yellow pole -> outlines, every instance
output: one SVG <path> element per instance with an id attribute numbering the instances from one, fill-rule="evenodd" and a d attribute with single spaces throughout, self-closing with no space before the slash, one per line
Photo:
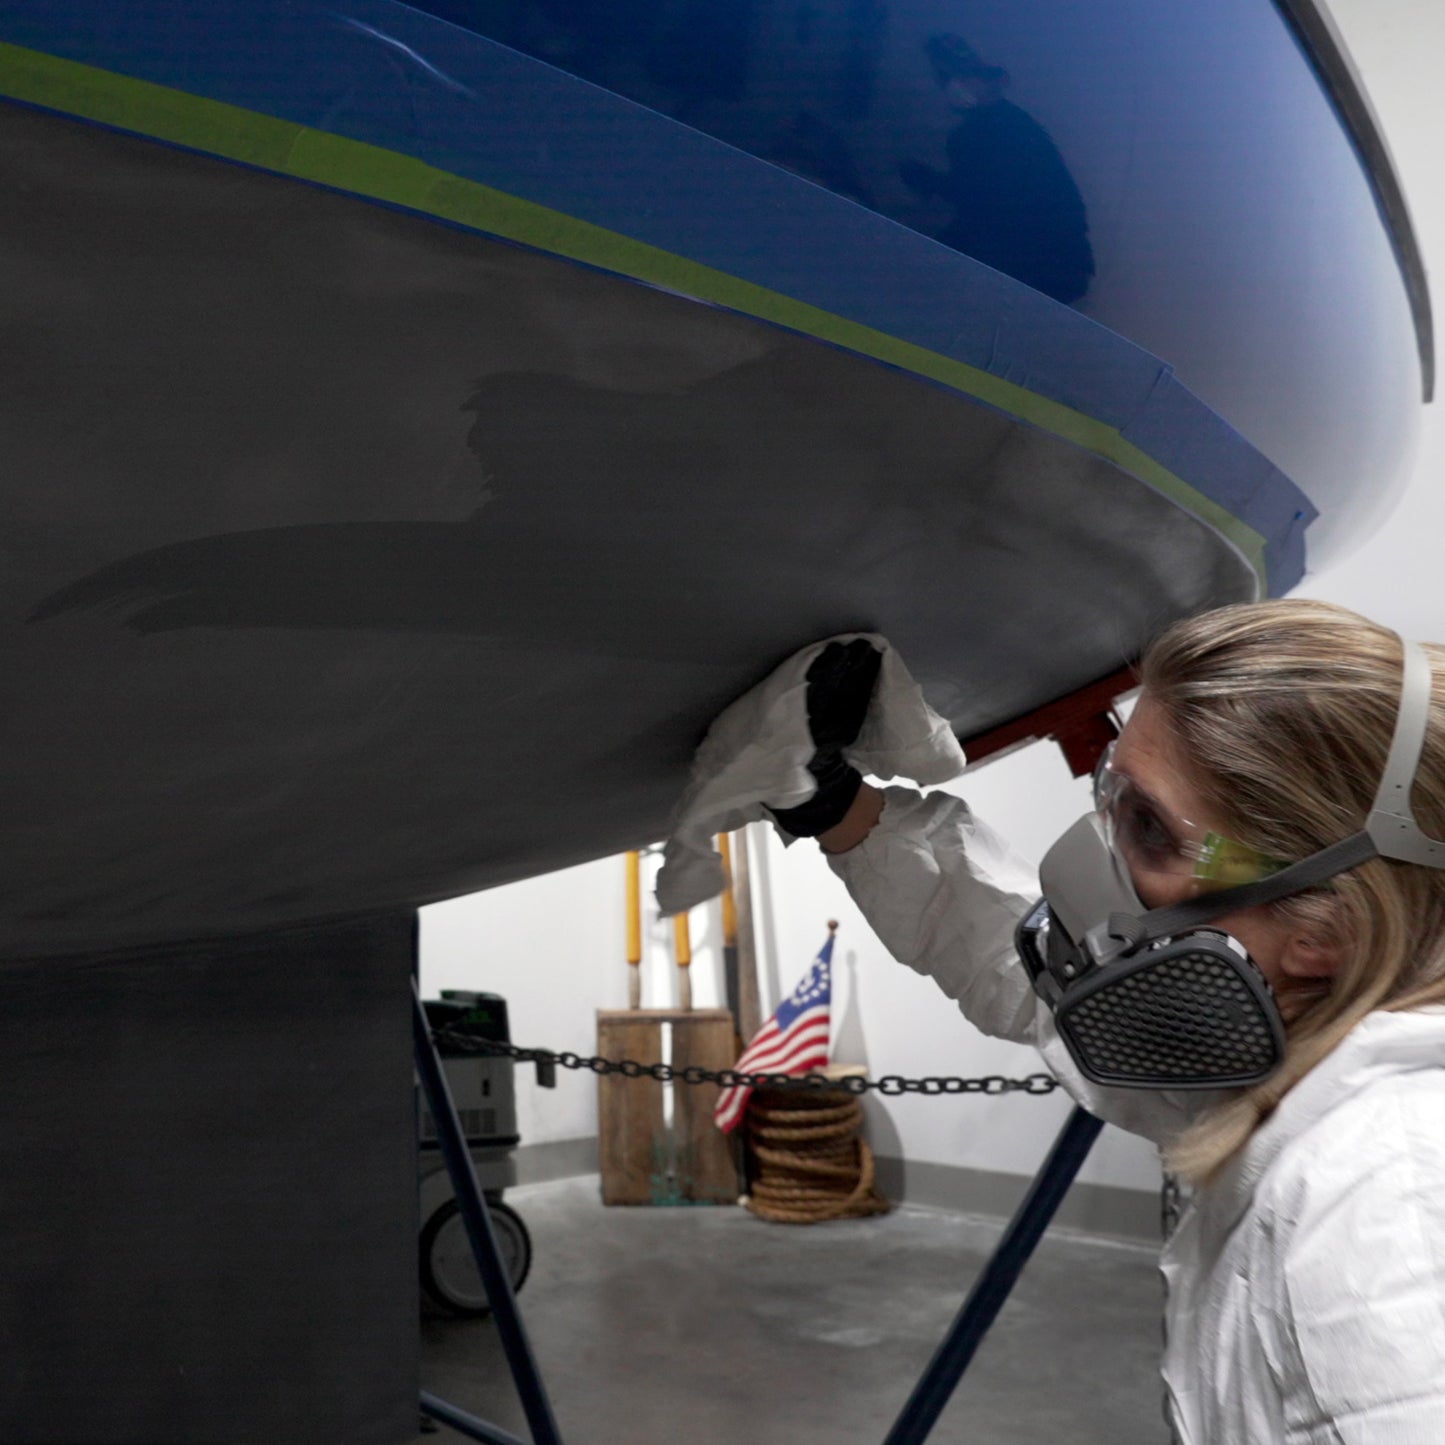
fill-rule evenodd
<path id="1" fill-rule="evenodd" d="M 723 864 L 725 880 L 721 901 L 722 946 L 725 1004 L 732 1014 L 736 1031 L 740 1014 L 738 934 L 738 913 L 733 881 L 733 867 L 731 841 L 726 832 L 717 835 L 717 845 Z"/>
<path id="2" fill-rule="evenodd" d="M 628 851 L 625 855 L 626 904 L 626 942 L 629 971 L 629 1009 L 640 1008 L 641 990 L 640 966 L 642 954 L 641 935 L 640 852 Z"/>
<path id="3" fill-rule="evenodd" d="M 722 833 L 717 836 L 717 843 L 724 867 L 725 881 L 722 897 L 722 920 L 723 942 L 725 947 L 737 947 L 737 918 L 736 903 L 733 890 L 733 875 L 730 838 L 727 833 Z"/>
<path id="4" fill-rule="evenodd" d="M 682 1011 L 692 1010 L 691 983 L 690 978 L 691 948 L 688 915 L 685 911 L 674 916 L 674 936 L 677 966 L 679 971 L 679 1006 Z"/>

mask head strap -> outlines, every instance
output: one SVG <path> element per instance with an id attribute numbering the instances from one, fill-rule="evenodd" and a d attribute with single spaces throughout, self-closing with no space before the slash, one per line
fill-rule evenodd
<path id="1" fill-rule="evenodd" d="M 1414 642 L 1404 643 L 1404 679 L 1400 708 L 1384 774 L 1364 828 L 1381 856 L 1435 868 L 1445 868 L 1445 842 L 1426 836 L 1414 817 L 1410 796 L 1422 752 L 1428 724 L 1431 700 L 1431 664 L 1423 649 Z"/>

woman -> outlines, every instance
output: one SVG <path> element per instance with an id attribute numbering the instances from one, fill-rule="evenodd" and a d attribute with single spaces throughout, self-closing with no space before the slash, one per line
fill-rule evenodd
<path id="1" fill-rule="evenodd" d="M 1375 856 L 1301 893 L 1220 916 L 1209 924 L 1242 944 L 1268 981 L 1284 1027 L 1283 1061 L 1261 1084 L 1209 1094 L 1098 1087 L 1080 1074 L 1013 951 L 1013 925 L 1037 900 L 1033 875 L 954 797 L 870 787 L 825 755 L 818 796 L 778 820 L 814 834 L 893 956 L 932 977 L 986 1033 L 1035 1042 L 1085 1108 L 1160 1143 L 1170 1167 L 1195 1186 L 1193 1199 L 1163 1254 L 1169 1293 L 1164 1371 L 1176 1429 L 1183 1445 L 1325 1445 L 1441 1445 L 1445 1440 L 1445 868 Z M 1173 625 L 1147 652 L 1139 669 L 1144 691 L 1099 780 L 1107 834 L 1142 903 L 1153 909 L 1276 872 L 1363 829 L 1387 763 L 1402 698 L 1402 642 L 1390 631 L 1323 602 L 1283 601 L 1230 607 Z M 1428 723 L 1410 798 L 1423 833 L 1445 839 L 1445 654 L 1433 648 Z"/>

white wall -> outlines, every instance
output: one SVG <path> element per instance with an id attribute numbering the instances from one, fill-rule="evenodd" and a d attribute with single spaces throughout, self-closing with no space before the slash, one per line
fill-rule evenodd
<path id="1" fill-rule="evenodd" d="M 1434 293 L 1439 401 L 1426 408 L 1410 482 L 1398 507 L 1375 534 L 1325 572 L 1307 577 L 1295 594 L 1340 602 L 1420 640 L 1445 641 L 1445 586 L 1441 577 L 1440 551 L 1445 532 L 1445 167 L 1441 163 L 1441 138 L 1445 133 L 1445 97 L 1439 77 L 1445 52 L 1445 5 L 1438 0 L 1330 0 L 1329 6 L 1373 103 L 1412 213 Z"/>
<path id="2" fill-rule="evenodd" d="M 422 911 L 423 986 L 489 988 L 509 998 L 516 1041 L 592 1052 L 594 1008 L 624 1006 L 626 999 L 621 861 L 607 860 Z M 834 1055 L 865 1062 L 873 1073 L 1024 1074 L 1036 1066 L 1031 1050 L 983 1039 L 928 982 L 891 962 L 812 847 L 803 843 L 784 853 L 766 829 L 753 829 L 760 875 L 757 906 L 765 994 L 770 1005 L 796 980 L 823 939 L 828 917 L 840 919 L 835 1027 L 842 1035 Z M 1437 154 L 1445 127 L 1445 97 L 1438 74 L 1445 47 L 1445 5 L 1438 0 L 1334 0 L 1331 7 L 1383 122 L 1434 278 L 1445 277 L 1445 172 Z M 1445 641 L 1445 591 L 1438 559 L 1445 530 L 1445 402 L 1428 409 L 1411 482 L 1394 517 L 1329 572 L 1309 576 L 1297 591 L 1350 605 L 1417 638 Z M 914 1159 L 1023 1173 L 1032 1172 L 1067 1109 L 1061 1099 L 911 1099 L 870 1102 L 870 1126 L 880 1151 Z M 1070 779 L 1057 751 L 1045 745 L 1013 755 L 961 780 L 958 790 L 1034 859 L 1086 805 L 1085 786 Z M 583 1136 L 595 1131 L 595 1088 L 588 1076 L 561 1077 L 556 1092 L 538 1091 L 525 1070 L 519 1077 L 520 1128 L 528 1142 Z M 1106 1129 L 1081 1177 L 1096 1182 L 1151 1189 L 1158 1168 L 1147 1145 Z M 719 998 L 716 908 L 696 911 L 695 1001 L 702 1006 Z M 673 999 L 666 928 L 650 928 L 646 1003 L 663 1004 Z"/>

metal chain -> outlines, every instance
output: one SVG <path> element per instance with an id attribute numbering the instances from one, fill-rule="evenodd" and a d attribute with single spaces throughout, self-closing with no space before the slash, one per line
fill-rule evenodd
<path id="1" fill-rule="evenodd" d="M 931 1076 L 914 1080 L 891 1074 L 875 1080 L 856 1075 L 833 1079 L 821 1074 L 744 1073 L 732 1069 L 710 1070 L 694 1064 L 679 1069 L 662 1062 L 650 1064 L 534 1048 L 525 1048 L 444 1028 L 433 1031 L 433 1040 L 461 1051 L 510 1058 L 519 1063 L 535 1063 L 540 1083 L 549 1087 L 557 1066 L 602 1075 L 620 1074 L 631 1079 L 647 1077 L 661 1082 L 708 1083 L 725 1087 L 754 1087 L 812 1090 L 838 1090 L 858 1096 L 874 1089 L 885 1098 L 915 1093 L 927 1096 L 978 1094 L 996 1096 L 1013 1092 L 1047 1096 L 1060 1086 L 1050 1073 L 1034 1073 L 1021 1080 L 995 1075 L 973 1078 Z"/>

